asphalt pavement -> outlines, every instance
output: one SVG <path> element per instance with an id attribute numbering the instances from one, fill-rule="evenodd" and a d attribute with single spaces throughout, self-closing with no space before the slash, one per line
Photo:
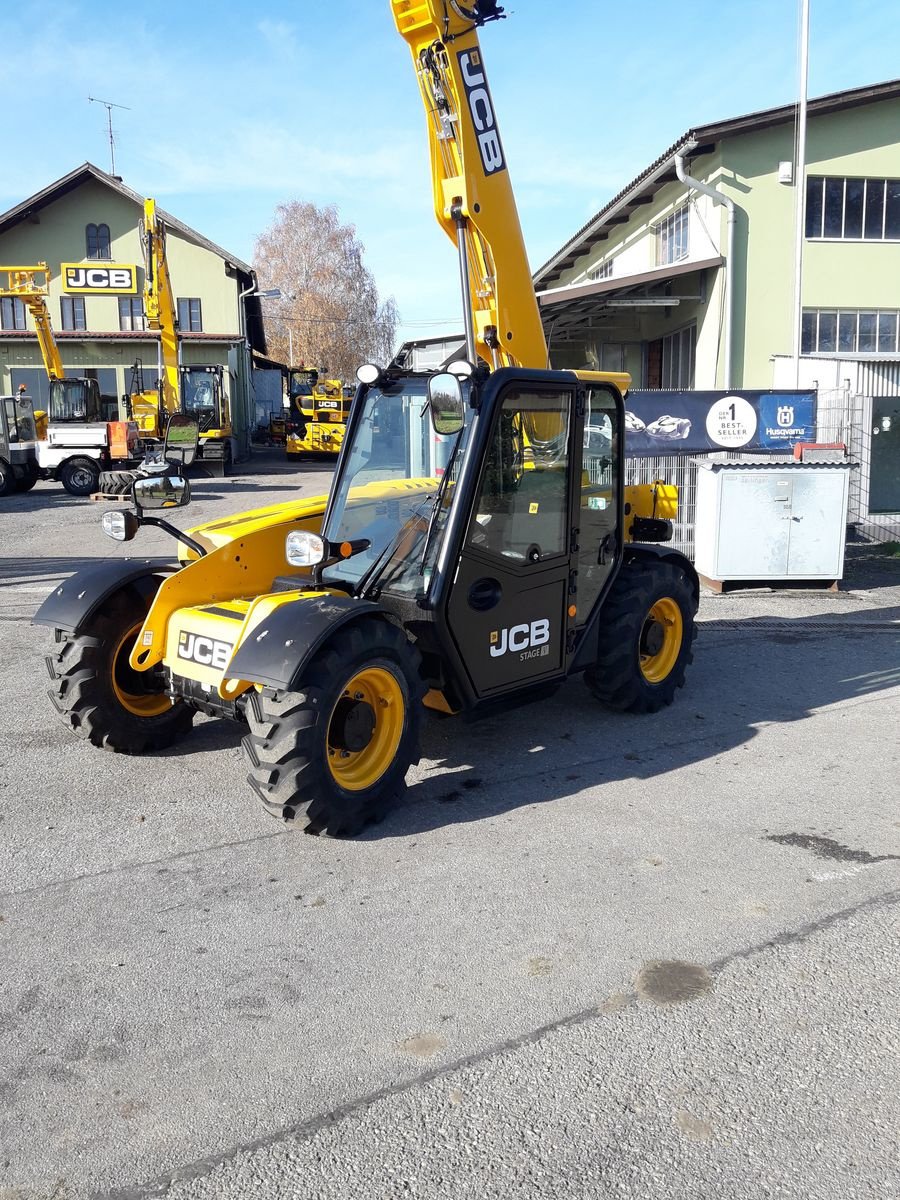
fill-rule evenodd
<path id="1" fill-rule="evenodd" d="M 68 734 L 46 698 L 47 632 L 28 623 L 42 596 L 86 559 L 126 553 L 165 555 L 172 544 L 157 530 L 124 548 L 101 536 L 97 507 L 43 483 L 31 494 L 2 501 L 0 567 L 0 1200 L 97 1197 L 416 1197 L 883 1198 L 900 1197 L 900 933 L 900 750 L 900 562 L 857 554 L 841 594 L 758 591 L 703 599 L 695 663 L 674 707 L 650 718 L 605 714 L 575 679 L 547 702 L 477 723 L 431 720 L 403 805 L 355 841 L 311 838 L 267 818 L 246 785 L 237 727 L 204 718 L 178 749 L 138 759 L 99 752 Z M 231 479 L 199 482 L 183 524 L 327 488 L 327 464 L 291 467 L 268 454 Z"/>

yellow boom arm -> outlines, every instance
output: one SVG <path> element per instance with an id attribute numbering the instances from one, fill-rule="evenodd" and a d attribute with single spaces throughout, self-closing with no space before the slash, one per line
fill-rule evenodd
<path id="1" fill-rule="evenodd" d="M 165 227 L 157 215 L 155 200 L 147 198 L 144 203 L 144 249 L 145 263 L 144 286 L 144 307 L 149 328 L 160 335 L 160 383 L 163 405 L 167 413 L 177 412 L 179 407 L 179 369 L 176 307 L 166 258 Z"/>
<path id="2" fill-rule="evenodd" d="M 398 31 L 410 46 L 427 115 L 435 210 L 438 221 L 459 249 L 464 291 L 468 297 L 466 316 L 467 336 L 478 355 L 493 367 L 518 365 L 541 369 L 547 367 L 547 350 L 516 206 L 479 45 L 477 26 L 496 5 L 458 0 L 390 0 Z"/>
<path id="3" fill-rule="evenodd" d="M 49 293 L 49 269 L 47 263 L 43 262 L 28 266 L 0 266 L 0 283 L 5 276 L 5 287 L 0 285 L 0 297 L 11 297 L 20 299 L 29 310 L 34 323 L 46 371 L 51 380 L 65 378 L 59 349 L 53 334 L 46 297 Z M 40 285 L 35 277 L 42 273 L 45 281 Z"/>

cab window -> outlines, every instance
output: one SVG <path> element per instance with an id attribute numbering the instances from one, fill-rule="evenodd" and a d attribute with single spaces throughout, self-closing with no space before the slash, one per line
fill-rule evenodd
<path id="1" fill-rule="evenodd" d="M 468 540 L 470 547 L 522 563 L 536 562 L 567 552 L 569 474 L 572 392 L 527 390 L 511 393 L 504 400 L 486 462 Z"/>

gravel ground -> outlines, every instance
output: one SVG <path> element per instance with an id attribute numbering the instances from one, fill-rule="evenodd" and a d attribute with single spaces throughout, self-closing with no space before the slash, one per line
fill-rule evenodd
<path id="1" fill-rule="evenodd" d="M 900 561 L 854 560 L 842 593 L 752 591 L 704 598 L 694 668 L 673 709 L 645 719 L 598 711 L 578 680 L 538 707 L 476 723 L 430 721 L 404 804 L 379 826 L 350 842 L 305 837 L 266 818 L 245 785 L 237 728 L 203 719 L 181 749 L 140 759 L 99 753 L 68 735 L 45 698 L 45 631 L 28 627 L 40 598 L 88 557 L 169 552 L 166 535 L 143 530 L 139 547 L 118 547 L 99 534 L 97 507 L 45 485 L 3 504 L 0 567 L 0 840 L 0 1200 L 93 1197 L 512 1197 L 900 1197 L 898 1015 Z M 235 479 L 201 482 L 182 524 L 325 489 L 327 463 L 293 469 L 268 453 Z"/>

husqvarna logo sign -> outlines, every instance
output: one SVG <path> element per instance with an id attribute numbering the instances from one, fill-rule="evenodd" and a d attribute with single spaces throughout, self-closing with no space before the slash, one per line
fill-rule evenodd
<path id="1" fill-rule="evenodd" d="M 137 267 L 133 265 L 112 263 L 96 264 L 71 264 L 63 263 L 61 266 L 63 291 L 71 294 L 105 294 L 110 295 L 137 294 Z"/>
<path id="2" fill-rule="evenodd" d="M 472 119 L 474 125 L 482 163 L 485 174 L 489 176 L 505 168 L 505 161 L 492 102 L 479 52 L 475 49 L 458 52 L 458 61 Z"/>
<path id="3" fill-rule="evenodd" d="M 178 657 L 195 663 L 202 666 L 208 666 L 223 671 L 230 659 L 233 649 L 232 644 L 183 630 L 179 633 L 178 650 Z"/>

